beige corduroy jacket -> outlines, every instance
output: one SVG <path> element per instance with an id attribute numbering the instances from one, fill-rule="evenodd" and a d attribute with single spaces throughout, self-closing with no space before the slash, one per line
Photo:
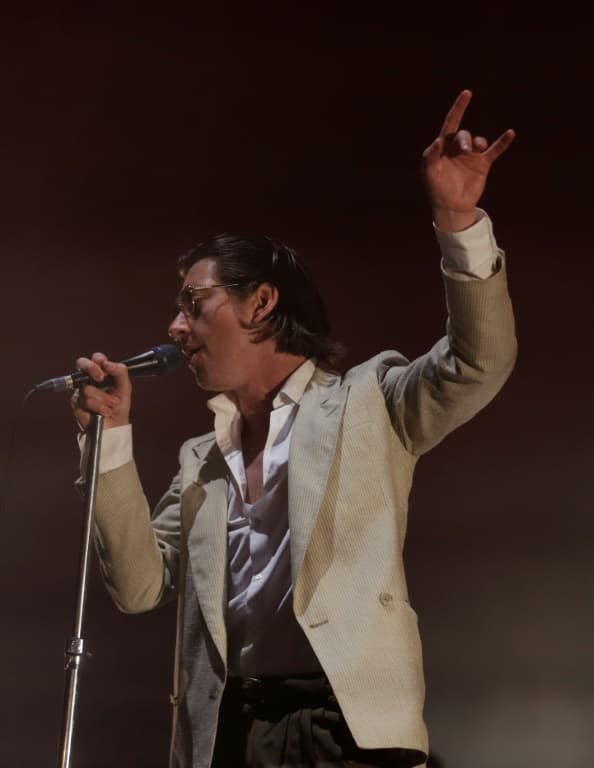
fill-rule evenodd
<path id="1" fill-rule="evenodd" d="M 293 430 L 289 462 L 289 517 L 295 614 L 328 677 L 355 740 L 363 748 L 403 747 L 419 751 L 419 764 L 423 763 L 429 746 L 423 716 L 424 686 L 417 618 L 408 601 L 402 554 L 406 529 L 408 497 L 417 458 L 492 399 L 511 372 L 516 354 L 514 323 L 503 264 L 487 280 L 463 280 L 444 274 L 449 315 L 447 334 L 427 354 L 409 363 L 399 352 L 384 352 L 338 377 L 317 370 L 303 396 Z M 227 563 L 227 467 L 212 433 L 186 442 L 180 450 L 180 471 L 151 517 L 133 461 L 100 477 L 96 511 L 96 536 L 104 580 L 118 606 L 126 612 L 146 611 L 171 598 L 178 597 L 178 617 L 171 768 L 209 768 L 226 672 L 225 592 Z"/>

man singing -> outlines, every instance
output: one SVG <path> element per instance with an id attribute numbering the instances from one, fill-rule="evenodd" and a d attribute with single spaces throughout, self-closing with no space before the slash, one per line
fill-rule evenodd
<path id="1" fill-rule="evenodd" d="M 96 538 L 104 580 L 117 605 L 125 612 L 145 611 L 177 598 L 178 622 L 175 658 L 174 720 L 170 764 L 171 768 L 242 768 L 348 766 L 416 766 L 425 763 L 429 744 L 423 719 L 424 681 L 416 615 L 409 604 L 402 559 L 409 492 L 417 459 L 492 400 L 515 365 L 516 343 L 503 254 L 496 246 L 489 217 L 477 207 L 492 163 L 514 140 L 510 129 L 491 144 L 459 127 L 472 93 L 463 90 L 454 103 L 437 138 L 423 154 L 423 171 L 440 248 L 449 317 L 446 334 L 423 356 L 410 362 L 396 351 L 385 351 L 340 376 L 333 371 L 341 347 L 331 339 L 323 303 L 307 271 L 290 248 L 270 238 L 227 234 L 203 242 L 179 260 L 182 287 L 169 333 L 185 356 L 200 388 L 216 393 L 208 404 L 214 415 L 214 432 L 187 441 L 180 449 L 180 470 L 151 517 L 133 461 L 130 420 L 131 386 L 126 367 L 98 353 L 77 362 L 97 382 L 110 374 L 116 383 L 109 391 L 88 385 L 72 402 L 78 422 L 86 429 L 93 411 L 105 416 L 96 512 Z"/>

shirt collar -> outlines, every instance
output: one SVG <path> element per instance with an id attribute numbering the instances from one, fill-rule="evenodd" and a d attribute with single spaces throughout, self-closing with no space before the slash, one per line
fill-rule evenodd
<path id="1" fill-rule="evenodd" d="M 273 401 L 273 410 L 287 404 L 298 404 L 315 372 L 316 368 L 314 361 L 310 358 L 302 363 L 295 371 L 287 377 Z M 207 401 L 207 407 L 216 414 L 220 414 L 232 418 L 240 414 L 233 394 L 220 393 Z"/>
<path id="2" fill-rule="evenodd" d="M 291 403 L 299 404 L 306 388 L 314 374 L 315 370 L 315 365 L 312 359 L 308 359 L 297 368 L 284 382 L 279 392 L 273 400 L 273 410 L 284 404 Z"/>

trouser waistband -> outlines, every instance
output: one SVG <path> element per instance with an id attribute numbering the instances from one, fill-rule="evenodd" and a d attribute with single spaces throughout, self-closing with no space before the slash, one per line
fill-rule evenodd
<path id="1" fill-rule="evenodd" d="M 226 685 L 226 691 L 227 695 L 244 701 L 258 703 L 289 702 L 295 703 L 299 702 L 306 706 L 313 706 L 317 703 L 336 701 L 327 678 L 322 672 L 312 674 L 300 674 L 283 676 L 235 677 L 228 677 Z"/>

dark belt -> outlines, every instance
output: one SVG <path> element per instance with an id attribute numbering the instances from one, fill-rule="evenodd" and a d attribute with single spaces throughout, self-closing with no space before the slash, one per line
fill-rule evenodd
<path id="1" fill-rule="evenodd" d="M 298 675 L 250 677 L 228 677 L 226 685 L 226 694 L 232 697 L 246 702 L 262 704 L 286 704 L 306 706 L 317 706 L 329 702 L 337 702 L 326 676 L 322 673 Z"/>

